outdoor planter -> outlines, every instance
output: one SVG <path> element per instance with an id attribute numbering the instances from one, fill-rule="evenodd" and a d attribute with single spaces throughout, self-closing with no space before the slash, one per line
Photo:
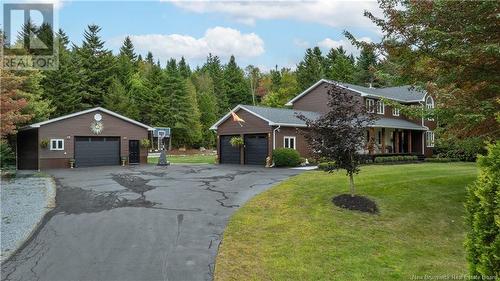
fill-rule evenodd
<path id="1" fill-rule="evenodd" d="M 69 162 L 71 170 L 72 169 L 74 168 L 75 160 L 76 159 L 70 159 Z"/>
<path id="2" fill-rule="evenodd" d="M 122 166 L 126 166 L 125 165 L 127 161 L 127 157 L 121 157 L 121 160 Z"/>

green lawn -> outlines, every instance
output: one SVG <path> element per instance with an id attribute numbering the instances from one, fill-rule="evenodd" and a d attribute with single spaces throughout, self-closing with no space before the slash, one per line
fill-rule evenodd
<path id="1" fill-rule="evenodd" d="M 175 164 L 175 163 L 180 164 L 197 164 L 195 163 L 204 164 L 214 164 L 215 162 L 215 155 L 193 155 L 179 156 L 174 155 L 170 156 L 167 156 L 168 161 Z M 157 164 L 158 162 L 158 157 L 149 157 L 148 159 L 148 163 L 151 164 Z"/>
<path id="2" fill-rule="evenodd" d="M 369 197 L 377 202 L 381 214 L 373 215 L 340 209 L 331 203 L 331 197 L 348 191 L 348 179 L 342 171 L 332 174 L 318 171 L 308 172 L 292 178 L 257 196 L 235 213 L 226 229 L 216 262 L 215 280 L 409 280 L 415 275 L 467 274 L 467 269 L 463 244 L 465 229 L 463 217 L 464 213 L 465 186 L 474 180 L 477 172 L 475 163 L 428 163 L 420 164 L 364 166 L 356 179 L 358 193 Z"/>

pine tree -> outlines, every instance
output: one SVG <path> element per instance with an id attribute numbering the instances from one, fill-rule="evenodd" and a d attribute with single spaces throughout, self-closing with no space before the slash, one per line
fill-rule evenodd
<path id="1" fill-rule="evenodd" d="M 134 47 L 132 42 L 129 36 L 126 36 L 126 37 L 124 40 L 123 44 L 120 49 L 120 55 L 128 57 L 128 58 L 130 61 L 134 61 L 136 58 L 137 57 L 134 51 Z"/>
<path id="2" fill-rule="evenodd" d="M 119 79 L 113 78 L 107 92 L 104 96 L 104 106 L 105 108 L 123 115 L 133 119 L 138 119 L 139 115 L 139 111 L 136 105 L 132 100 L 128 94 L 125 88 L 121 83 Z"/>
<path id="3" fill-rule="evenodd" d="M 218 115 L 221 116 L 227 113 L 229 109 L 229 104 L 225 89 L 224 76 L 223 70 L 221 65 L 220 60 L 217 56 L 213 56 L 209 53 L 206 63 L 203 65 L 202 70 L 208 73 L 213 81 L 214 93 L 217 98 L 218 108 Z"/>
<path id="4" fill-rule="evenodd" d="M 181 59 L 178 64 L 178 68 L 180 73 L 182 77 L 186 79 L 191 76 L 191 70 L 189 66 L 186 62 L 184 57 L 181 57 Z"/>
<path id="5" fill-rule="evenodd" d="M 148 51 L 146 58 L 146 62 L 150 63 L 152 65 L 154 64 L 154 60 L 152 52 Z"/>
<path id="6" fill-rule="evenodd" d="M 194 85 L 196 89 L 198 106 L 200 114 L 201 127 L 202 137 L 200 144 L 205 147 L 214 147 L 216 143 L 215 133 L 209 129 L 217 120 L 218 114 L 218 108 L 217 101 L 216 97 L 214 93 L 214 87 L 213 82 L 209 75 L 209 74 L 199 71 L 193 74 L 192 80 Z"/>
<path id="7" fill-rule="evenodd" d="M 356 84 L 367 86 L 374 86 L 375 78 L 374 72 L 377 65 L 377 61 L 376 56 L 374 52 L 374 49 L 366 46 L 361 49 L 360 54 L 357 59 L 356 71 L 357 71 L 355 79 Z"/>
<path id="8" fill-rule="evenodd" d="M 226 95 L 228 99 L 228 104 L 230 108 L 232 108 L 239 104 L 250 104 L 252 101 L 252 99 L 248 83 L 245 79 L 243 71 L 236 63 L 234 56 L 231 56 L 229 61 L 224 70 L 224 86 L 226 90 Z"/>
<path id="9" fill-rule="evenodd" d="M 324 74 L 323 67 L 323 61 L 318 57 L 318 53 L 313 51 L 312 49 L 308 48 L 305 55 L 303 60 L 298 64 L 296 72 L 300 90 L 304 90 L 312 85 L 322 78 Z"/>
<path id="10" fill-rule="evenodd" d="M 69 40 L 66 34 L 62 30 L 58 30 L 57 39 L 59 42 L 59 51 L 58 62 L 59 68 L 56 70 L 45 71 L 45 76 L 41 83 L 44 90 L 44 98 L 51 100 L 55 110 L 50 117 L 56 117 L 79 111 L 83 109 L 81 105 L 81 97 L 78 91 L 79 87 L 78 84 L 80 80 L 73 56 L 75 55 L 68 49 Z"/>
<path id="11" fill-rule="evenodd" d="M 85 108 L 98 106 L 102 105 L 104 95 L 110 85 L 114 72 L 115 67 L 114 62 L 114 58 L 109 50 L 104 48 L 104 41 L 102 41 L 98 35 L 101 29 L 98 25 L 89 25 L 84 33 L 84 40 L 81 47 L 75 46 L 76 58 L 77 66 L 79 70 L 80 83 L 79 84 L 79 92 L 82 98 L 82 106 Z"/>
<path id="12" fill-rule="evenodd" d="M 342 46 L 335 49 L 333 47 L 329 52 L 327 56 L 327 60 L 328 64 L 326 71 L 326 78 L 339 82 L 343 82 L 350 83 L 354 82 L 354 76 L 356 72 L 356 69 L 354 64 L 350 57 L 348 56 Z"/>
<path id="13" fill-rule="evenodd" d="M 135 55 L 133 43 L 127 35 L 124 41 L 122 47 L 120 48 L 120 52 L 117 58 L 117 64 L 116 69 L 117 77 L 124 86 L 128 92 L 130 88 L 130 82 L 132 75 L 136 72 L 137 68 L 136 53 Z"/>

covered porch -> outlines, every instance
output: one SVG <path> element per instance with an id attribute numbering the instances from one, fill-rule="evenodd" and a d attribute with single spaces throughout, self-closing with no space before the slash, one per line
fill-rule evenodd
<path id="1" fill-rule="evenodd" d="M 383 155 L 387 154 L 392 155 L 424 155 L 424 132 L 428 130 L 425 126 L 422 126 L 406 120 L 400 119 L 381 118 L 368 128 L 367 129 L 367 144 L 365 149 L 365 153 L 371 155 Z"/>

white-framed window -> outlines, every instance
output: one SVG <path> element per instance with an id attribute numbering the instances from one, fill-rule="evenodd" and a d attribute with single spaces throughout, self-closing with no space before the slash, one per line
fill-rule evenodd
<path id="1" fill-rule="evenodd" d="M 50 150 L 64 150 L 64 139 L 51 139 L 50 142 Z"/>
<path id="2" fill-rule="evenodd" d="M 366 109 L 368 113 L 374 113 L 375 109 L 374 104 L 375 103 L 373 99 L 366 99 L 365 104 L 366 102 Z"/>
<path id="3" fill-rule="evenodd" d="M 292 136 L 286 136 L 284 137 L 284 141 L 283 143 L 285 148 L 289 148 L 296 149 L 296 137 Z"/>
<path id="4" fill-rule="evenodd" d="M 426 147 L 434 147 L 434 141 L 435 135 L 434 137 L 434 132 L 430 131 L 426 131 L 425 135 Z"/>
<path id="5" fill-rule="evenodd" d="M 398 108 L 393 108 L 392 110 L 393 116 L 400 116 L 400 109 Z"/>
<path id="6" fill-rule="evenodd" d="M 376 107 L 377 114 L 382 114 L 382 116 L 385 112 L 385 106 L 383 101 L 377 101 L 377 109 Z"/>
<path id="7" fill-rule="evenodd" d="M 434 109 L 435 107 L 434 101 L 432 97 L 431 96 L 427 96 L 425 103 L 426 109 Z M 429 118 L 426 120 L 430 121 L 434 121 L 434 119 L 433 118 Z"/>

